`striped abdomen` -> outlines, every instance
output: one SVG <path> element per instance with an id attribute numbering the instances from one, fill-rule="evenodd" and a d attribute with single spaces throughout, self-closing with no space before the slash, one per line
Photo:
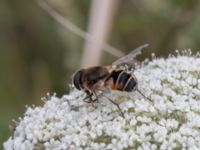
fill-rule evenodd
<path id="1" fill-rule="evenodd" d="M 125 72 L 127 71 L 121 70 L 113 70 L 107 78 L 105 82 L 106 86 L 109 86 L 109 84 L 111 88 L 115 90 L 125 91 L 129 92 L 132 91 L 137 88 L 137 82 L 135 77 L 129 73 Z"/>

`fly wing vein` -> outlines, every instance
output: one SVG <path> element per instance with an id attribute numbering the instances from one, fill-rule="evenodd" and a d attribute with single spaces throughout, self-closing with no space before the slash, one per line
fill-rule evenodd
<path id="1" fill-rule="evenodd" d="M 112 65 L 117 65 L 115 66 L 120 65 L 125 63 L 129 63 L 128 64 L 132 61 L 133 61 L 136 56 L 141 54 L 141 51 L 145 48 L 149 46 L 149 44 L 146 44 L 142 45 L 133 50 L 128 54 L 124 56 L 123 56 L 112 63 Z"/>

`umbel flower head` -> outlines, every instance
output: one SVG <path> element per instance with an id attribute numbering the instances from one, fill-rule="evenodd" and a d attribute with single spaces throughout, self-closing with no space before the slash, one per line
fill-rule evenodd
<path id="1" fill-rule="evenodd" d="M 79 150 L 130 150 L 134 149 L 143 150 L 154 150 L 159 149 L 164 150 L 181 149 L 200 150 L 200 57 L 189 55 L 178 55 L 176 56 L 171 56 L 166 59 L 160 58 L 155 58 L 151 61 L 142 65 L 136 69 L 135 74 L 138 80 L 140 90 L 153 101 L 149 101 L 135 91 L 129 93 L 116 91 L 111 92 L 109 97 L 120 105 L 125 117 L 120 117 L 118 109 L 114 105 L 104 98 L 100 98 L 97 104 L 89 104 L 82 101 L 85 93 L 73 89 L 69 94 L 59 98 L 55 96 L 49 96 L 43 107 L 29 107 L 15 129 L 12 136 L 4 144 L 4 149 L 7 150 L 13 149 L 18 150 L 47 149 L 62 150 L 60 149 Z"/>

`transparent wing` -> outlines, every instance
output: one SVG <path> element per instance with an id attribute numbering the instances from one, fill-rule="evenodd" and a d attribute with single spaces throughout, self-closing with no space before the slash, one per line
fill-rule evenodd
<path id="1" fill-rule="evenodd" d="M 134 60 L 134 58 L 138 55 L 140 55 L 142 50 L 147 47 L 149 46 L 149 44 L 146 44 L 142 45 L 133 50 L 127 55 L 123 56 L 112 63 L 112 65 L 119 65 L 127 63 L 129 63 Z"/>

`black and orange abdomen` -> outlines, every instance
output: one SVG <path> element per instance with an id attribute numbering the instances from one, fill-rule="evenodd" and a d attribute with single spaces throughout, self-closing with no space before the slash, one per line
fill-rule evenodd
<path id="1" fill-rule="evenodd" d="M 125 91 L 129 92 L 134 90 L 137 86 L 137 82 L 135 78 L 129 73 L 125 72 L 127 71 L 121 70 L 113 70 L 110 74 L 108 78 L 107 77 L 106 82 L 109 82 L 110 79 L 111 81 L 112 79 L 113 83 L 112 89 L 114 90 Z"/>

